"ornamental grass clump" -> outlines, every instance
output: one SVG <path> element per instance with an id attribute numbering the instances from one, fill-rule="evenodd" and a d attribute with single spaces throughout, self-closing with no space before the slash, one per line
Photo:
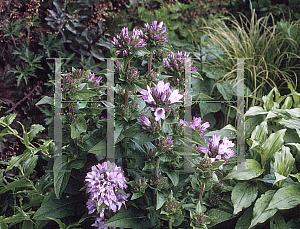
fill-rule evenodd
<path id="1" fill-rule="evenodd" d="M 121 170 L 121 167 L 116 166 L 116 164 L 108 161 L 94 166 L 92 166 L 92 171 L 88 172 L 85 180 L 87 183 L 87 193 L 89 193 L 89 198 L 87 202 L 88 214 L 96 212 L 98 217 L 96 218 L 95 223 L 91 225 L 97 227 L 99 229 L 114 228 L 112 227 L 107 227 L 103 226 L 103 225 L 107 219 L 105 217 L 105 210 L 111 211 L 115 214 L 125 203 L 130 194 L 124 194 L 119 192 L 119 190 L 123 190 L 127 188 L 126 180 Z"/>

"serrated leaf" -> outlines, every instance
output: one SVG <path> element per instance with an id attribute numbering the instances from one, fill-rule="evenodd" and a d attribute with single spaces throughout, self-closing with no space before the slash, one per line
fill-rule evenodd
<path id="1" fill-rule="evenodd" d="M 42 132 L 45 128 L 41 125 L 37 124 L 33 124 L 30 128 L 30 131 L 28 132 L 29 142 L 31 142 L 38 132 Z"/>
<path id="2" fill-rule="evenodd" d="M 231 199 L 234 206 L 234 210 L 233 214 L 235 214 L 235 215 L 241 211 L 242 211 L 242 209 L 249 207 L 256 198 L 258 194 L 258 190 L 257 185 L 244 182 L 242 183 L 238 183 L 234 188 L 231 195 Z"/>
<path id="3" fill-rule="evenodd" d="M 75 121 L 75 122 L 71 124 L 71 138 L 74 139 L 80 136 L 81 133 L 85 133 L 87 128 L 86 121 L 83 115 L 77 115 L 75 116 L 79 118 Z"/>

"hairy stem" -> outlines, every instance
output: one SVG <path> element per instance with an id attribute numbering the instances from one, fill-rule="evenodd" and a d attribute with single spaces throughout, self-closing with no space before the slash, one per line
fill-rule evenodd
<path id="1" fill-rule="evenodd" d="M 129 91 L 127 90 L 125 90 L 125 105 L 128 105 L 128 103 Z"/>
<path id="2" fill-rule="evenodd" d="M 152 50 L 151 52 L 148 63 L 148 71 L 150 74 L 152 64 L 153 52 Z"/>
<path id="3" fill-rule="evenodd" d="M 169 229 L 172 229 L 172 219 L 169 219 Z"/>
<path id="4" fill-rule="evenodd" d="M 201 203 L 202 201 L 202 199 L 205 187 L 205 183 L 203 183 L 202 186 L 201 192 L 199 200 L 200 200 Z"/>
<path id="5" fill-rule="evenodd" d="M 154 171 L 155 178 L 156 177 L 158 177 L 158 171 L 160 160 L 160 158 L 158 158 Z"/>

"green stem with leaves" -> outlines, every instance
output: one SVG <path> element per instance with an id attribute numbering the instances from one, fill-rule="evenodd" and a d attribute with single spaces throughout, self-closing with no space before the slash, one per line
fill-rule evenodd
<path id="1" fill-rule="evenodd" d="M 169 229 L 172 229 L 172 221 L 173 223 L 172 219 L 169 219 Z"/>
<path id="2" fill-rule="evenodd" d="M 150 74 L 152 64 L 153 52 L 152 50 L 151 52 L 148 63 L 148 71 Z"/>
<path id="3" fill-rule="evenodd" d="M 156 165 L 154 169 L 154 173 L 155 177 L 158 177 L 158 170 L 160 162 L 160 158 L 158 158 Z"/>
<path id="4" fill-rule="evenodd" d="M 202 187 L 199 199 L 200 201 L 201 203 L 202 201 L 202 199 L 205 187 L 205 182 L 204 184 L 203 182 Z"/>

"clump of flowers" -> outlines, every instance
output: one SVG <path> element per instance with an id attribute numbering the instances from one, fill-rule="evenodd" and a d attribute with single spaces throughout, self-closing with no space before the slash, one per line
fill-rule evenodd
<path id="1" fill-rule="evenodd" d="M 160 189 L 167 184 L 167 179 L 162 176 L 158 176 L 160 177 L 156 177 L 153 179 L 148 180 L 150 181 L 150 185 L 156 189 Z"/>
<path id="2" fill-rule="evenodd" d="M 91 214 L 95 212 L 100 216 L 96 218 L 95 223 L 91 225 L 101 229 L 108 228 L 103 225 L 107 219 L 105 219 L 104 211 L 107 209 L 115 213 L 120 209 L 123 204 L 124 206 L 126 201 L 130 194 L 123 194 L 118 191 L 119 189 L 123 190 L 127 188 L 126 180 L 120 168 L 113 163 L 108 161 L 94 166 L 92 166 L 92 171 L 88 172 L 85 180 L 87 184 L 87 193 L 89 193 L 89 198 L 87 202 L 88 214 Z M 107 205 L 98 212 L 97 208 L 103 204 Z"/>
<path id="3" fill-rule="evenodd" d="M 140 116 L 139 120 L 143 125 L 142 124 L 142 129 L 153 133 L 157 133 L 159 132 L 161 127 L 160 128 L 160 124 L 157 121 L 151 122 L 149 118 L 145 115 L 141 115 L 141 118 Z"/>
<path id="4" fill-rule="evenodd" d="M 225 161 L 226 164 L 229 160 L 231 156 L 235 155 L 234 150 L 233 150 L 230 148 L 234 146 L 234 143 L 227 139 L 226 135 L 220 143 L 220 136 L 213 135 L 213 137 L 212 139 L 208 139 L 208 141 L 207 145 L 209 149 L 206 148 L 202 146 L 199 146 L 197 147 L 199 152 L 202 153 L 206 154 L 214 161 Z M 218 168 L 221 170 L 223 169 L 222 165 Z"/>
<path id="5" fill-rule="evenodd" d="M 188 58 L 190 53 L 184 52 L 184 55 L 181 50 L 176 53 L 170 52 L 169 57 L 169 59 L 164 59 L 163 61 L 164 65 L 168 71 L 170 71 L 174 76 L 172 79 L 172 85 L 175 86 L 180 86 L 184 77 L 185 62 Z M 191 72 L 195 72 L 197 71 L 196 67 L 191 67 Z M 193 62 L 191 62 L 191 64 L 192 66 Z"/>
<path id="6" fill-rule="evenodd" d="M 204 137 L 204 133 L 209 126 L 210 128 L 210 126 L 209 122 L 206 122 L 202 124 L 201 125 L 202 121 L 201 117 L 193 117 L 193 119 L 190 125 L 190 127 L 197 131 L 198 132 L 199 132 L 201 137 Z M 184 128 L 186 125 L 186 124 L 184 120 L 180 119 L 180 123 Z"/>
<path id="7" fill-rule="evenodd" d="M 147 182 L 148 184 L 148 179 L 144 178 L 139 178 L 138 181 L 134 181 L 132 185 L 134 192 L 139 193 L 145 193 L 145 191 L 148 185 Z"/>
<path id="8" fill-rule="evenodd" d="M 133 29 L 133 31 L 132 32 L 128 32 L 128 28 L 124 27 L 121 32 L 120 34 L 113 38 L 111 42 L 116 48 L 117 49 L 116 53 L 118 54 L 122 54 L 124 56 L 128 56 L 133 54 L 138 48 L 143 47 L 147 45 L 145 41 L 142 37 L 143 37 L 143 33 L 142 30 L 137 29 Z"/>
<path id="9" fill-rule="evenodd" d="M 208 218 L 208 217 L 203 214 L 194 214 L 192 220 L 192 224 L 191 222 L 192 226 L 193 226 L 200 229 L 207 229 L 206 222 L 207 224 Z"/>
<path id="10" fill-rule="evenodd" d="M 159 22 L 159 23 L 156 21 L 152 21 L 152 25 L 147 23 L 145 23 L 145 28 L 144 32 L 141 36 L 146 42 L 149 47 L 163 46 L 164 43 L 167 42 L 167 39 L 165 35 L 166 29 L 166 28 L 161 26 L 163 26 L 163 21 Z"/>
<path id="11" fill-rule="evenodd" d="M 165 117 L 166 111 L 170 110 L 169 106 L 174 103 L 181 102 L 180 99 L 184 96 L 180 94 L 179 95 L 179 90 L 177 89 L 173 91 L 170 88 L 170 83 L 166 83 L 166 85 L 162 80 L 160 81 L 159 81 L 156 87 L 150 88 L 147 84 L 147 90 L 143 89 L 142 88 L 141 92 L 143 95 L 142 97 L 146 103 L 147 103 L 151 106 L 151 110 L 152 110 L 155 117 L 155 120 L 158 121 L 161 119 L 165 119 Z"/>
<path id="12" fill-rule="evenodd" d="M 127 105 L 122 105 L 124 106 L 120 107 L 120 111 L 121 115 L 124 119 L 128 121 L 132 116 L 133 114 L 139 110 L 138 104 L 135 102 L 129 104 Z"/>
<path id="13" fill-rule="evenodd" d="M 89 76 L 89 80 L 93 81 L 93 85 L 95 86 L 99 85 L 100 82 L 102 78 L 100 75 L 98 78 L 96 78 L 94 73 L 90 73 Z"/>
<path id="14" fill-rule="evenodd" d="M 162 151 L 171 151 L 173 150 L 172 145 L 174 141 L 172 140 L 171 139 L 170 135 L 168 135 L 164 138 L 162 138 L 160 139 L 158 144 L 157 145 L 158 148 Z"/>

